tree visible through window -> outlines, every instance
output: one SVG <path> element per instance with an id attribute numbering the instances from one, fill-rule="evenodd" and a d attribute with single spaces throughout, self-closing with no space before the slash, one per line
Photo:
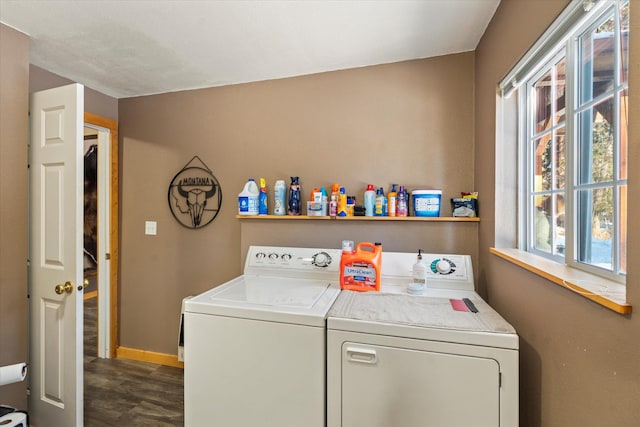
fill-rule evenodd
<path id="1" fill-rule="evenodd" d="M 527 250 L 568 264 L 619 277 L 626 273 L 626 249 L 627 145 L 628 61 L 629 3 L 624 0 L 608 0 L 609 6 L 575 29 L 566 43 L 557 46 L 551 58 L 542 63 L 526 83 L 523 99 L 526 110 L 524 127 L 526 131 L 525 157 L 526 191 L 524 197 Z"/>

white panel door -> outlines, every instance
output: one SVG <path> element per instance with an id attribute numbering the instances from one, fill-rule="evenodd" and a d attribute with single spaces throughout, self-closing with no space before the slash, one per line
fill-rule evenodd
<path id="1" fill-rule="evenodd" d="M 426 427 L 459 427 L 463 426 L 484 427 L 496 427 L 500 425 L 500 403 L 499 364 L 495 359 L 349 342 L 342 344 L 341 427 Z"/>
<path id="2" fill-rule="evenodd" d="M 83 292 L 82 236 L 83 224 L 83 168 L 82 155 L 84 100 L 82 85 L 74 84 L 32 94 L 30 101 L 31 137 L 29 153 L 29 234 L 30 354 L 30 394 L 29 407 L 31 424 L 39 426 L 62 427 L 83 426 Z"/>

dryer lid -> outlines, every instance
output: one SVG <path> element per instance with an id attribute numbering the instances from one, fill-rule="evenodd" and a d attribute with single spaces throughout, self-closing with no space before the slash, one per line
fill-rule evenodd
<path id="1" fill-rule="evenodd" d="M 508 348 L 518 348 L 518 339 L 514 328 L 483 300 L 474 293 L 465 293 L 477 308 L 478 312 L 464 311 L 457 311 L 449 298 L 441 298 L 417 296 L 402 294 L 342 291 L 329 313 L 328 328 L 340 330 L 398 336 L 407 338 L 424 339 L 471 344 L 496 346 Z"/>

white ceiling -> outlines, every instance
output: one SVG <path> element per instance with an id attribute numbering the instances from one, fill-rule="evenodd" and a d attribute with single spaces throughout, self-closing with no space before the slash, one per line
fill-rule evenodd
<path id="1" fill-rule="evenodd" d="M 178 0 L 0 0 L 0 21 L 31 36 L 30 63 L 114 97 L 119 98 L 280 78 L 429 57 L 474 50 L 499 4 L 499 0 L 249 0 L 242 1 Z"/>

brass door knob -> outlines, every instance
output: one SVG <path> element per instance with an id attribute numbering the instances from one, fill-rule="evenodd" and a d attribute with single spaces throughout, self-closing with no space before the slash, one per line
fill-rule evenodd
<path id="1" fill-rule="evenodd" d="M 73 285 L 68 280 L 64 285 L 60 284 L 58 284 L 55 288 L 55 290 L 56 294 L 61 295 L 66 292 L 68 294 L 70 294 L 73 290 Z"/>

